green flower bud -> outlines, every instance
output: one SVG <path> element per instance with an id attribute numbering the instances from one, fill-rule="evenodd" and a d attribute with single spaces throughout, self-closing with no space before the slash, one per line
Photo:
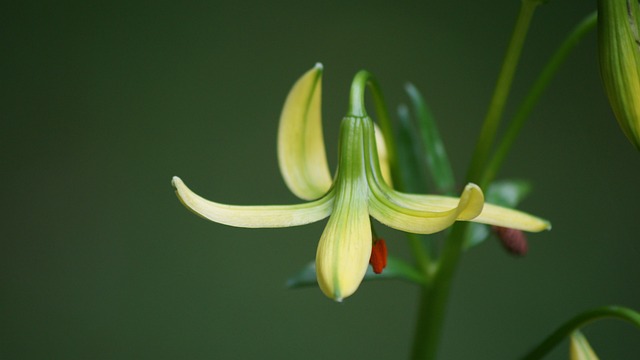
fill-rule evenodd
<path id="1" fill-rule="evenodd" d="M 614 113 L 624 133 L 635 146 L 640 151 L 640 37 L 639 33 L 640 23 L 640 7 L 637 0 L 598 0 L 598 34 L 600 67 L 605 89 Z"/>

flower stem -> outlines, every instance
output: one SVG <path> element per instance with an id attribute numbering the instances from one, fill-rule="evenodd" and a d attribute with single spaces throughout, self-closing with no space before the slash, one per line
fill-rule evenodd
<path id="1" fill-rule="evenodd" d="M 482 170 L 485 166 L 494 141 L 497 130 L 499 126 L 521 52 L 535 9 L 542 2 L 538 0 L 523 0 L 513 33 L 504 58 L 494 91 L 480 134 L 479 138 L 467 175 L 468 181 L 479 181 Z"/>
<path id="2" fill-rule="evenodd" d="M 456 222 L 452 228 L 443 251 L 440 264 L 430 284 L 425 285 L 421 289 L 419 308 L 412 352 L 412 359 L 422 359 L 433 360 L 437 358 L 442 332 L 451 285 L 461 253 L 461 248 L 467 233 L 468 222 Z"/>
<path id="3" fill-rule="evenodd" d="M 445 243 L 439 262 L 438 267 L 431 284 L 422 287 L 415 335 L 411 358 L 418 359 L 434 360 L 437 358 L 452 281 L 455 275 L 469 227 L 467 222 L 457 222 L 453 227 Z M 496 133 L 512 83 L 515 71 L 529 26 L 536 7 L 540 4 L 540 0 L 523 0 L 510 42 L 507 49 L 503 63 L 489 107 L 467 175 L 467 181 L 478 181 L 485 165 L 490 151 L 493 145 Z"/>
<path id="4" fill-rule="evenodd" d="M 597 13 L 593 12 L 587 16 L 576 26 L 550 59 L 518 109 L 505 134 L 498 146 L 495 153 L 489 162 L 478 185 L 484 188 L 493 180 L 512 146 L 530 113 L 533 108 L 557 71 L 568 55 L 581 39 L 594 28 L 597 23 Z"/>
<path id="5" fill-rule="evenodd" d="M 566 337 L 576 330 L 594 321 L 605 318 L 615 318 L 627 321 L 640 328 L 640 313 L 634 311 L 628 308 L 615 306 L 608 306 L 590 310 L 576 316 L 568 321 L 559 328 L 525 356 L 520 359 L 525 360 L 534 360 L 541 359 Z"/>
<path id="6" fill-rule="evenodd" d="M 396 146 L 390 118 L 382 93 L 375 77 L 369 72 L 365 70 L 361 70 L 355 76 L 352 82 L 350 96 L 350 105 L 348 115 L 353 116 L 365 117 L 368 116 L 365 107 L 365 92 L 367 85 L 371 91 L 376 109 L 377 120 L 384 135 L 386 145 L 394 184 L 400 184 L 401 179 L 399 175 Z"/>

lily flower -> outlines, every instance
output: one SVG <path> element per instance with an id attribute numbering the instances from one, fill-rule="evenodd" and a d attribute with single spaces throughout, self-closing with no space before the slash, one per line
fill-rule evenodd
<path id="1" fill-rule="evenodd" d="M 420 195 L 397 192 L 389 184 L 388 175 L 383 175 L 388 167 L 384 157 L 383 143 L 376 142 L 376 129 L 372 120 L 365 112 L 363 89 L 354 85 L 352 89 L 351 109 L 341 122 L 338 166 L 333 178 L 328 168 L 322 133 L 320 111 L 322 66 L 318 64 L 297 81 L 287 97 L 281 116 L 278 137 L 278 155 L 281 172 L 288 187 L 296 196 L 309 202 L 292 205 L 238 206 L 223 204 L 204 199 L 190 190 L 179 177 L 174 177 L 172 183 L 181 202 L 194 213 L 215 222 L 238 227 L 257 228 L 289 227 L 311 223 L 330 217 L 318 245 L 316 259 L 316 270 L 319 287 L 326 296 L 339 301 L 353 294 L 363 279 L 371 258 L 373 240 L 370 217 L 392 228 L 411 233 L 430 234 L 446 229 L 456 221 L 471 221 L 528 231 L 541 231 L 550 227 L 547 221 L 518 211 L 484 203 L 483 191 L 476 185 L 471 183 L 465 186 L 459 198 L 433 195 Z"/>

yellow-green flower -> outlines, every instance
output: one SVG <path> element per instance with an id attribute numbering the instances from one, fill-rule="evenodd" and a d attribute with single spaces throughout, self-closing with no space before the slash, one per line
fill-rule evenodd
<path id="1" fill-rule="evenodd" d="M 327 163 L 321 127 L 320 105 L 322 67 L 318 64 L 297 81 L 288 95 L 281 115 L 278 139 L 278 155 L 281 172 L 289 189 L 297 196 L 310 202 L 293 205 L 241 206 L 222 204 L 204 199 L 193 192 L 176 176 L 172 182 L 178 196 L 185 206 L 197 214 L 212 221 L 232 226 L 258 228 L 298 226 L 330 217 L 319 243 L 316 256 L 316 268 L 318 284 L 325 295 L 339 301 L 354 293 L 365 275 L 372 251 L 371 217 L 390 227 L 407 232 L 426 234 L 442 231 L 458 220 L 472 221 L 529 231 L 541 231 L 550 227 L 548 222 L 524 213 L 484 203 L 483 193 L 476 184 L 467 184 L 459 198 L 431 195 L 408 194 L 396 191 L 389 186 L 389 177 L 385 174 L 387 165 L 382 147 L 376 140 L 376 128 L 361 106 L 351 111 L 341 122 L 338 167 L 332 179 Z"/>
<path id="2" fill-rule="evenodd" d="M 606 93 L 617 120 L 624 133 L 635 146 L 640 151 L 640 6 L 637 0 L 598 0 L 598 34 L 600 67 Z"/>

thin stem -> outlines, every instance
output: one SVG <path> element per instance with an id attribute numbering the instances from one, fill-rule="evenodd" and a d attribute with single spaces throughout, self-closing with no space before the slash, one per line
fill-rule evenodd
<path id="1" fill-rule="evenodd" d="M 408 238 L 412 253 L 419 269 L 427 278 L 429 282 L 431 277 L 432 273 L 431 265 L 432 263 L 431 255 L 430 257 L 431 252 L 425 245 L 422 239 L 418 234 L 406 233 L 407 238 Z"/>
<path id="2" fill-rule="evenodd" d="M 508 153 L 535 105 L 559 68 L 564 62 L 571 51 L 583 37 L 593 29 L 597 23 L 597 13 L 593 12 L 587 16 L 576 26 L 550 59 L 532 87 L 523 102 L 518 109 L 494 155 L 485 169 L 479 185 L 484 188 L 494 179 Z"/>
<path id="3" fill-rule="evenodd" d="M 397 158 L 395 139 L 392 128 L 389 113 L 386 106 L 379 86 L 375 77 L 369 72 L 365 70 L 361 70 L 355 76 L 352 82 L 350 97 L 350 106 L 348 115 L 353 116 L 364 117 L 368 116 L 365 107 L 365 89 L 367 85 L 371 91 L 376 109 L 377 119 L 384 136 L 393 179 L 394 183 L 400 184 L 400 179 Z"/>
<path id="4" fill-rule="evenodd" d="M 640 329 L 640 313 L 628 308 L 612 306 L 593 309 L 585 312 L 569 320 L 548 337 L 535 348 L 522 358 L 522 360 L 534 360 L 541 359 L 564 339 L 574 331 L 594 321 L 605 318 L 615 318 L 630 322 Z"/>
<path id="5" fill-rule="evenodd" d="M 412 359 L 422 359 L 433 360 L 437 358 L 452 281 L 455 275 L 469 227 L 467 222 L 457 222 L 453 227 L 446 241 L 440 258 L 439 265 L 431 285 L 422 287 L 419 311 L 412 355 Z M 527 32 L 535 9 L 541 1 L 535 0 L 523 0 L 510 43 L 507 49 L 503 63 L 489 108 L 482 127 L 475 152 L 467 174 L 467 181 L 479 180 L 480 174 L 487 161 L 504 108 Z"/>
<path id="6" fill-rule="evenodd" d="M 447 306 L 452 281 L 460 256 L 460 250 L 467 234 L 468 222 L 456 222 L 453 227 L 445 244 L 461 244 L 454 246 L 445 246 L 441 258 L 441 262 L 429 286 L 423 286 L 421 290 L 420 301 L 412 353 L 412 359 L 422 359 L 433 360 L 437 358 Z"/>
<path id="7" fill-rule="evenodd" d="M 500 123 L 504 109 L 510 90 L 514 75 L 520 56 L 521 52 L 535 8 L 541 3 L 537 0 L 523 0 L 513 33 L 504 58 L 501 70 L 498 77 L 496 85 L 480 134 L 479 138 L 467 175 L 468 181 L 478 181 L 482 170 L 485 166 L 495 138 L 496 133 Z"/>

